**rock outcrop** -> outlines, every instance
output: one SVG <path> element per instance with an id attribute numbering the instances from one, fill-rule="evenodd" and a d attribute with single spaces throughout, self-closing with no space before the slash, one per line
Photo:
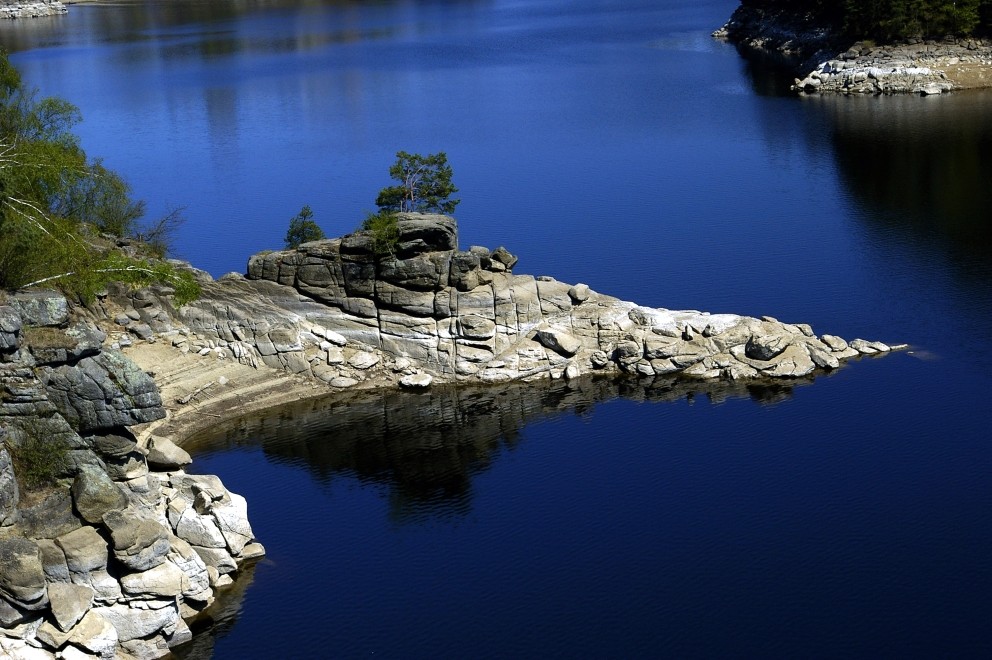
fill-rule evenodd
<path id="1" fill-rule="evenodd" d="M 67 7 L 59 0 L 35 0 L 26 2 L 17 0 L 0 0 L 0 19 L 34 18 L 67 13 Z"/>
<path id="2" fill-rule="evenodd" d="M 810 326 L 735 315 L 648 308 L 595 292 L 585 285 L 514 273 L 518 259 L 505 248 L 459 250 L 455 220 L 441 215 L 401 214 L 393 252 L 379 255 L 365 232 L 250 257 L 247 275 L 229 274 L 216 281 L 200 272 L 204 296 L 178 310 L 168 286 L 134 290 L 119 284 L 102 293 L 84 310 L 68 310 L 62 297 L 49 293 L 17 295 L 0 306 L 0 651 L 12 656 L 63 657 L 160 656 L 192 636 L 186 622 L 212 603 L 215 588 L 229 584 L 241 565 L 265 552 L 253 536 L 244 498 L 227 491 L 218 478 L 184 473 L 191 457 L 164 434 L 177 419 L 237 418 L 252 391 L 287 388 L 290 396 L 379 388 L 428 389 L 439 383 L 485 384 L 561 380 L 566 391 L 587 386 L 590 374 L 611 375 L 657 397 L 702 385 L 713 393 L 761 392 L 769 383 L 802 384 L 854 357 L 889 352 L 887 344 L 815 334 Z M 30 465 L 48 467 L 49 493 L 25 501 L 22 485 Z M 229 381 L 261 373 L 241 390 Z"/>
<path id="3" fill-rule="evenodd" d="M 925 95 L 940 94 L 951 90 L 992 86 L 992 41 L 972 38 L 931 41 L 912 39 L 896 44 L 876 45 L 870 42 L 854 42 L 839 35 L 832 26 L 816 22 L 812 15 L 757 7 L 740 6 L 724 26 L 712 36 L 733 42 L 744 55 L 770 61 L 793 72 L 797 76 L 792 89 L 804 94 L 829 93 L 878 95 L 907 93 Z"/>
<path id="4" fill-rule="evenodd" d="M 389 385 L 423 387 L 428 381 L 415 375 L 430 375 L 433 381 L 494 383 L 595 373 L 739 380 L 793 378 L 836 368 L 848 358 L 891 349 L 882 343 L 849 344 L 842 340 L 829 343 L 807 326 L 727 314 L 647 308 L 554 279 L 513 273 L 516 258 L 503 248 L 458 250 L 455 220 L 444 216 L 405 214 L 399 218 L 399 241 L 394 254 L 376 256 L 369 236 L 362 232 L 340 238 L 304 244 L 297 250 L 263 253 L 250 258 L 247 277 L 232 275 L 204 283 L 204 297 L 175 313 L 166 298 L 122 298 L 124 326 L 149 325 L 167 337 L 178 350 L 208 359 L 228 359 L 258 367 L 266 366 L 323 381 L 333 389 Z"/>
<path id="5" fill-rule="evenodd" d="M 139 444 L 129 427 L 157 421 L 166 415 L 155 381 L 121 352 L 101 347 L 107 336 L 90 322 L 72 321 L 66 299 L 49 291 L 15 295 L 0 307 L 0 654 L 4 657 L 158 657 L 192 637 L 186 622 L 212 603 L 215 587 L 229 583 L 239 564 L 264 552 L 251 531 L 244 499 L 227 491 L 216 477 L 186 475 L 182 470 L 190 456 L 162 437 L 151 448 Z M 30 483 L 29 502 L 18 480 Z"/>

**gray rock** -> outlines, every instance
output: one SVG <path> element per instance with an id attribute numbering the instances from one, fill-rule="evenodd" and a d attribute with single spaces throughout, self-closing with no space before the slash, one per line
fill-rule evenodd
<path id="1" fill-rule="evenodd" d="M 0 353 L 12 353 L 18 349 L 20 344 L 20 334 L 22 326 L 21 317 L 13 307 L 7 306 L 0 306 Z"/>
<path id="2" fill-rule="evenodd" d="M 609 357 L 603 350 L 597 350 L 591 354 L 590 359 L 591 366 L 595 369 L 601 369 L 606 367 L 610 362 Z"/>
<path id="3" fill-rule="evenodd" d="M 369 369 L 379 363 L 380 357 L 376 354 L 371 352 L 361 351 L 356 353 L 348 360 L 348 364 L 356 369 L 363 370 Z"/>
<path id="4" fill-rule="evenodd" d="M 127 498 L 121 489 L 110 478 L 104 471 L 92 466 L 83 466 L 73 482 L 71 490 L 75 507 L 81 518 L 90 523 L 98 523 L 102 521 L 105 514 L 111 511 L 125 508 L 127 504 Z"/>
<path id="5" fill-rule="evenodd" d="M 581 341 L 566 331 L 554 328 L 548 328 L 539 330 L 535 333 L 535 340 L 547 348 L 556 352 L 566 357 L 571 357 L 581 349 Z"/>
<path id="6" fill-rule="evenodd" d="M 430 374 L 424 373 L 417 373 L 413 374 L 409 374 L 402 377 L 399 382 L 402 387 L 408 389 L 423 389 L 427 388 L 431 385 L 433 378 Z"/>
<path id="7" fill-rule="evenodd" d="M 16 522 L 18 518 L 17 507 L 20 499 L 18 483 L 15 476 L 10 454 L 5 446 L 0 445 L 0 526 L 5 526 Z"/>
<path id="8" fill-rule="evenodd" d="M 73 362 L 86 357 L 98 355 L 107 335 L 91 325 L 84 323 L 78 323 L 65 330 L 50 328 L 26 332 L 23 341 L 28 345 L 37 365 L 53 365 Z"/>
<path id="9" fill-rule="evenodd" d="M 61 630 L 48 620 L 46 620 L 40 625 L 36 634 L 38 642 L 47 647 L 53 649 L 58 649 L 67 643 L 70 634 Z M 87 654 L 85 657 L 90 658 Z M 75 647 L 68 647 L 74 649 Z"/>
<path id="10" fill-rule="evenodd" d="M 69 582 L 70 577 L 65 555 L 61 548 L 58 547 L 52 539 L 35 539 L 40 551 L 43 569 L 46 580 L 49 584 L 61 582 Z"/>
<path id="11" fill-rule="evenodd" d="M 48 603 L 48 597 L 40 550 L 35 542 L 20 537 L 0 538 L 0 595 L 19 608 L 33 611 L 44 608 Z"/>
<path id="12" fill-rule="evenodd" d="M 97 356 L 85 358 L 74 365 L 43 370 L 42 379 L 47 387 L 49 398 L 61 415 L 81 433 L 88 434 L 157 420 L 166 416 L 155 382 L 125 355 L 115 351 L 105 351 Z"/>
<path id="13" fill-rule="evenodd" d="M 117 628 L 95 609 L 91 609 L 73 629 L 70 634 L 68 641 L 85 649 L 103 658 L 110 658 L 114 657 L 119 637 Z"/>
<path id="14" fill-rule="evenodd" d="M 80 528 L 82 524 L 73 511 L 72 499 L 68 489 L 60 489 L 44 498 L 41 502 L 29 507 L 21 506 L 19 511 L 20 519 L 17 525 L 19 530 L 30 538 L 41 539 L 52 539 Z"/>
<path id="15" fill-rule="evenodd" d="M 44 327 L 65 325 L 68 320 L 68 303 L 64 296 L 54 291 L 45 290 L 18 293 L 11 298 L 9 304 L 16 309 L 25 325 Z"/>
<path id="16" fill-rule="evenodd" d="M 192 460 L 188 452 L 177 446 L 169 438 L 152 436 L 148 441 L 146 458 L 149 465 L 152 469 L 164 471 L 171 471 L 182 468 L 190 464 Z"/>
<path id="17" fill-rule="evenodd" d="M 459 334 L 465 338 L 475 340 L 481 340 L 490 339 L 496 335 L 496 327 L 494 322 L 487 318 L 473 314 L 468 314 L 458 318 L 457 323 Z"/>
<path id="18" fill-rule="evenodd" d="M 154 337 L 154 332 L 150 325 L 145 323 L 135 323 L 127 326 L 128 331 L 130 332 L 140 339 L 146 341 Z"/>
<path id="19" fill-rule="evenodd" d="M 840 363 L 837 357 L 832 353 L 815 346 L 807 345 L 807 349 L 815 365 L 820 368 L 827 369 L 835 369 L 839 367 Z"/>
<path id="20" fill-rule="evenodd" d="M 244 497 L 231 493 L 229 497 L 230 502 L 211 506 L 210 514 L 214 517 L 232 555 L 236 556 L 240 554 L 245 545 L 254 539 L 254 535 L 248 520 L 247 511 L 247 502 Z"/>
<path id="21" fill-rule="evenodd" d="M 847 350 L 849 346 L 848 342 L 839 337 L 827 334 L 820 336 L 821 341 L 829 347 L 832 351 L 839 352 Z"/>
<path id="22" fill-rule="evenodd" d="M 768 361 L 783 353 L 792 343 L 794 339 L 793 335 L 786 334 L 770 335 L 767 334 L 763 335 L 753 335 L 747 342 L 745 349 L 745 354 L 750 358 L 756 360 Z"/>
<path id="23" fill-rule="evenodd" d="M 108 547 L 107 543 L 94 527 L 86 526 L 54 539 L 55 544 L 63 551 L 68 569 L 71 573 L 81 574 L 105 569 L 108 561 Z"/>
<path id="24" fill-rule="evenodd" d="M 855 339 L 850 342 L 849 347 L 864 355 L 871 355 L 881 352 L 869 342 L 862 339 Z"/>
<path id="25" fill-rule="evenodd" d="M 195 551 L 191 545 L 181 539 L 174 537 L 167 560 L 183 572 L 181 594 L 184 599 L 207 603 L 212 597 L 213 593 L 211 589 L 210 576 L 207 566 Z"/>
<path id="26" fill-rule="evenodd" d="M 91 587 L 67 583 L 50 583 L 48 589 L 52 614 L 59 629 L 63 632 L 68 632 L 79 622 L 92 606 L 94 593 Z"/>
<path id="27" fill-rule="evenodd" d="M 215 568 L 219 574 L 227 574 L 233 572 L 237 569 L 237 564 L 231 555 L 226 549 L 220 548 L 208 548 L 193 546 L 194 551 L 202 560 L 206 566 Z"/>
<path id="28" fill-rule="evenodd" d="M 400 213 L 397 217 L 398 240 L 397 247 L 397 254 L 403 258 L 427 252 L 449 251 L 457 249 L 457 227 L 454 219 L 448 216 L 413 213 Z"/>
<path id="29" fill-rule="evenodd" d="M 792 344 L 774 359 L 774 365 L 762 372 L 766 375 L 774 377 L 795 378 L 805 376 L 813 372 L 816 366 L 805 347 L 799 344 Z"/>
<path id="30" fill-rule="evenodd" d="M 226 542 L 213 516 L 199 514 L 192 508 L 188 508 L 180 514 L 175 527 L 175 532 L 178 537 L 195 546 L 218 548 L 226 548 Z"/>
<path id="31" fill-rule="evenodd" d="M 518 263 L 518 257 L 512 254 L 504 247 L 500 246 L 493 251 L 491 257 L 493 262 L 502 264 L 508 272 Z"/>
<path id="32" fill-rule="evenodd" d="M 183 592 L 183 584 L 185 575 L 181 569 L 171 562 L 165 561 L 157 566 L 143 571 L 123 576 L 120 581 L 124 594 L 175 598 Z"/>
<path id="33" fill-rule="evenodd" d="M 567 292 L 574 304 L 578 305 L 588 300 L 591 294 L 590 289 L 587 284 L 577 284 L 569 288 L 568 292 Z"/>
<path id="34" fill-rule="evenodd" d="M 103 517 L 103 521 L 111 533 L 115 558 L 130 569 L 137 571 L 146 571 L 163 563 L 170 548 L 170 531 L 157 521 L 139 518 L 134 515 L 120 511 L 110 511 Z"/>
<path id="35" fill-rule="evenodd" d="M 95 607 L 90 612 L 101 616 L 111 623 L 118 635 L 120 641 L 124 642 L 139 638 L 147 638 L 162 630 L 170 630 L 177 626 L 180 618 L 175 598 L 167 599 L 134 600 L 129 603 L 120 603 L 104 607 Z"/>

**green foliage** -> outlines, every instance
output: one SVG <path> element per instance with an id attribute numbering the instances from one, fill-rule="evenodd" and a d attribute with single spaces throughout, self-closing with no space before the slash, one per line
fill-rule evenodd
<path id="1" fill-rule="evenodd" d="M 369 213 L 362 224 L 362 229 L 368 232 L 372 239 L 372 247 L 374 254 L 381 257 L 395 254 L 399 236 L 396 212 L 381 211 L 377 213 Z"/>
<path id="2" fill-rule="evenodd" d="M 800 16 L 813 16 L 841 27 L 853 38 L 874 38 L 884 43 L 912 37 L 942 37 L 946 35 L 967 35 L 992 29 L 992 0 L 742 0 L 744 5 L 776 10 L 785 10 Z"/>
<path id="3" fill-rule="evenodd" d="M 14 289 L 32 286 L 56 287 L 86 298 L 115 278 L 138 284 L 166 283 L 176 287 L 178 296 L 186 300 L 198 288 L 191 274 L 177 273 L 174 267 L 115 254 L 113 242 L 100 241 L 93 231 L 131 238 L 141 237 L 138 221 L 144 215 L 145 203 L 132 199 L 130 186 L 117 174 L 104 167 L 100 160 L 89 162 L 72 129 L 80 119 L 78 110 L 66 101 L 53 98 L 36 99 L 36 93 L 24 88 L 21 78 L 4 53 L 0 52 L 0 287 Z M 151 250 L 165 254 L 164 239 Z M 174 228 L 176 218 L 165 224 Z M 158 230 L 160 240 L 165 232 Z"/>
<path id="4" fill-rule="evenodd" d="M 8 442 L 8 446 L 20 486 L 29 491 L 37 490 L 54 485 L 59 478 L 66 475 L 71 467 L 69 456 L 69 446 L 64 438 L 48 433 L 40 421 L 26 421 L 18 424 L 19 438 L 16 442 Z"/>
<path id="5" fill-rule="evenodd" d="M 383 188 L 376 199 L 376 205 L 383 211 L 398 212 L 402 211 L 431 212 L 452 214 L 460 200 L 448 198 L 459 190 L 452 183 L 453 169 L 448 165 L 446 155 L 443 151 L 425 156 L 401 151 L 396 153 L 397 161 L 389 168 L 389 175 L 400 184 Z"/>
<path id="6" fill-rule="evenodd" d="M 304 206 L 299 213 L 290 220 L 289 226 L 284 240 L 287 249 L 294 249 L 307 242 L 319 240 L 325 238 L 324 232 L 313 220 L 313 212 L 309 206 Z"/>

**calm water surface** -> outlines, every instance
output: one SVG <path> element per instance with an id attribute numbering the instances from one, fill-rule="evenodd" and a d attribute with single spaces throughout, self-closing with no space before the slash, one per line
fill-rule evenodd
<path id="1" fill-rule="evenodd" d="M 649 305 L 771 315 L 840 335 L 911 343 L 914 352 L 859 362 L 832 376 L 773 390 L 688 389 L 675 383 L 591 382 L 572 390 L 546 386 L 310 402 L 217 429 L 196 443 L 196 470 L 216 474 L 250 501 L 252 523 L 270 553 L 224 598 L 187 658 L 374 657 L 979 657 L 992 655 L 992 452 L 988 427 L 992 372 L 992 94 L 976 93 L 939 98 L 799 99 L 787 95 L 781 78 L 750 65 L 707 35 L 732 13 L 735 1 L 703 1 L 197 2 L 74 5 L 64 18 L 0 23 L 0 39 L 30 84 L 80 105 L 84 148 L 127 176 L 155 214 L 182 204 L 189 219 L 177 241 L 178 253 L 216 275 L 243 268 L 250 253 L 280 246 L 289 218 L 307 203 L 330 236 L 354 230 L 382 186 L 395 151 L 447 151 L 461 192 L 461 244 L 504 245 L 521 256 L 519 271 L 554 276 Z"/>

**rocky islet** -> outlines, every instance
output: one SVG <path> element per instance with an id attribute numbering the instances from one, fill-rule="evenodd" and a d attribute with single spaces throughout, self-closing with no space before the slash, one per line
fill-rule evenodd
<path id="1" fill-rule="evenodd" d="M 855 357 L 892 351 L 887 344 L 815 334 L 810 326 L 735 315 L 650 308 L 595 292 L 587 286 L 515 273 L 517 258 L 504 248 L 459 250 L 456 220 L 440 215 L 402 214 L 398 220 L 399 239 L 392 254 L 379 255 L 365 232 L 250 257 L 246 275 L 230 274 L 215 280 L 200 271 L 203 297 L 177 310 L 167 286 L 135 290 L 113 285 L 86 308 L 72 309 L 60 295 L 45 291 L 11 295 L 0 307 L 0 429 L 6 448 L 40 437 L 65 447 L 61 484 L 40 501 L 22 501 L 11 451 L 0 450 L 0 647 L 12 657 L 157 657 L 190 638 L 188 623 L 212 602 L 214 590 L 229 584 L 241 564 L 264 554 L 250 527 L 245 499 L 228 491 L 217 477 L 186 474 L 191 457 L 174 443 L 184 438 L 181 420 L 213 415 L 231 418 L 245 411 L 233 403 L 249 390 L 295 388 L 293 397 L 378 388 L 426 389 L 437 383 L 497 384 L 558 379 L 578 385 L 592 375 L 675 381 L 725 383 L 800 382 Z M 214 399 L 226 401 L 220 414 L 198 406 Z M 201 364 L 205 378 L 194 386 L 192 378 Z"/>

